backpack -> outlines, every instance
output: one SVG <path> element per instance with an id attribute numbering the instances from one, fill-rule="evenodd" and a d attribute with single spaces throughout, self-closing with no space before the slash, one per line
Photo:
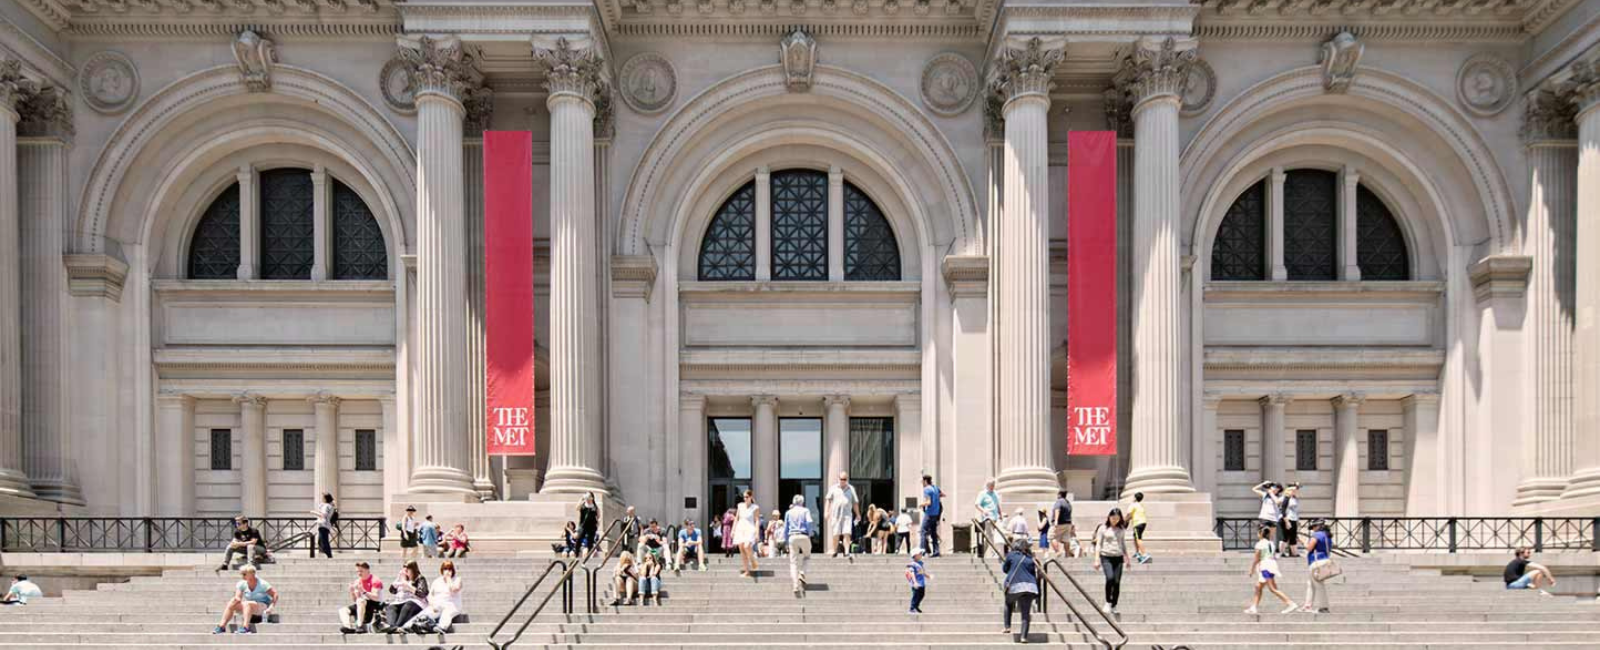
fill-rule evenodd
<path id="1" fill-rule="evenodd" d="M 329 523 L 330 527 L 336 528 L 338 526 L 340 519 L 340 515 L 339 510 L 335 507 L 332 511 L 329 519 Z"/>

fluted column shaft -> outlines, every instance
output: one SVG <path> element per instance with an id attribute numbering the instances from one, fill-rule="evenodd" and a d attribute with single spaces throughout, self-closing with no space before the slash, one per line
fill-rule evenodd
<path id="1" fill-rule="evenodd" d="M 594 131 L 595 105 L 590 91 L 567 84 L 553 85 L 547 102 L 551 127 L 551 249 L 552 263 L 550 297 L 551 462 L 543 492 L 579 492 L 604 489 L 601 461 L 599 330 L 594 251 L 595 245 Z"/>
<path id="2" fill-rule="evenodd" d="M 313 404 L 316 436 L 314 473 L 313 478 L 314 486 L 313 495 L 319 504 L 322 494 L 330 494 L 339 499 L 339 444 L 338 411 L 341 399 L 330 395 L 319 395 L 310 399 Z"/>
<path id="3" fill-rule="evenodd" d="M 1360 515 L 1360 462 L 1358 428 L 1359 410 L 1365 398 L 1360 395 L 1349 394 L 1340 396 L 1333 401 L 1335 411 L 1334 480 L 1335 486 L 1334 503 L 1335 517 L 1355 517 Z"/>
<path id="4" fill-rule="evenodd" d="M 23 468 L 22 458 L 21 401 L 21 276 L 19 238 L 19 210 L 17 176 L 17 136 L 16 87 L 9 78 L 0 78 L 0 494 L 35 497 Z"/>
<path id="5" fill-rule="evenodd" d="M 80 505 L 85 502 L 75 476 L 70 428 L 66 426 L 65 373 L 68 360 L 63 339 L 66 329 L 63 304 L 67 297 L 66 275 L 61 263 L 68 220 L 67 179 L 68 139 L 57 136 L 23 138 L 17 150 L 21 252 L 21 325 L 23 338 L 29 343 L 22 350 L 22 412 L 21 423 L 24 452 L 24 469 L 36 494 L 43 499 Z"/>
<path id="6" fill-rule="evenodd" d="M 757 504 L 767 508 L 776 508 L 779 465 L 778 460 L 778 423 L 776 414 L 777 398 L 772 396 L 757 396 L 752 398 L 754 417 L 751 445 L 752 469 L 752 489 Z"/>
<path id="7" fill-rule="evenodd" d="M 849 471 L 849 426 L 848 409 L 851 399 L 847 396 L 839 395 L 824 397 L 825 416 L 824 427 L 825 470 L 822 479 L 823 491 L 836 484 L 839 473 Z M 837 544 L 833 535 L 827 535 L 824 552 L 832 553 Z M 833 530 L 831 520 L 826 523 L 827 530 Z M 822 513 L 827 519 L 831 511 Z"/>
<path id="8" fill-rule="evenodd" d="M 1134 384 L 1132 464 L 1124 491 L 1152 493 L 1193 491 L 1182 443 L 1181 417 L 1183 398 L 1180 368 L 1183 349 L 1180 330 L 1179 183 L 1179 124 L 1180 94 L 1194 50 L 1176 51 L 1170 38 L 1159 52 L 1141 44 L 1134 58 L 1136 78 L 1133 88 L 1135 136 L 1134 276 L 1133 332 Z"/>
<path id="9" fill-rule="evenodd" d="M 417 192 L 419 359 L 417 414 L 413 448 L 414 463 L 410 492 L 475 495 L 468 472 L 467 418 L 479 409 L 469 409 L 467 394 L 467 297 L 462 150 L 464 108 L 457 96 L 443 89 L 426 87 L 417 95 L 418 147 L 417 156 L 419 175 Z"/>
<path id="10" fill-rule="evenodd" d="M 463 158 L 465 183 L 468 292 L 469 311 L 468 332 L 468 412 L 467 433 L 469 448 L 469 470 L 474 486 L 480 497 L 492 496 L 497 488 L 491 474 L 491 465 L 487 450 L 486 383 L 486 342 L 485 321 L 486 283 L 484 263 L 484 167 L 481 134 L 472 134 L 472 139 L 465 143 Z"/>
<path id="11" fill-rule="evenodd" d="M 997 414 L 1000 470 L 996 487 L 1003 495 L 1027 498 L 1050 498 L 1058 487 L 1050 446 L 1050 341 L 1048 127 L 1050 77 L 1061 52 L 1045 50 L 1036 39 L 1025 48 L 1009 49 L 1002 63 L 1008 76 L 1004 89 L 1003 203 L 995 231 L 996 343 L 998 351 Z"/>
<path id="12" fill-rule="evenodd" d="M 1578 317 L 1574 332 L 1577 366 L 1577 431 L 1589 434 L 1576 436 L 1575 472 L 1563 493 L 1564 499 L 1600 495 L 1600 435 L 1595 434 L 1600 431 L 1600 222 L 1591 219 L 1577 219 L 1575 297 Z M 1576 214 L 1600 215 L 1600 79 L 1589 79 L 1577 92 L 1578 157 L 1576 183 Z"/>
<path id="13" fill-rule="evenodd" d="M 1530 181 L 1530 195 L 1526 235 L 1527 255 L 1533 260 L 1528 289 L 1528 325 L 1534 414 L 1533 426 L 1526 432 L 1530 439 L 1523 447 L 1522 479 L 1517 488 L 1516 506 L 1558 498 L 1572 470 L 1573 418 L 1573 375 L 1574 239 L 1577 228 L 1574 206 L 1574 183 L 1577 167 L 1577 152 L 1571 139 L 1540 139 L 1529 142 L 1527 149 Z"/>
<path id="14" fill-rule="evenodd" d="M 265 517 L 267 510 L 267 455 L 265 411 L 267 400 L 259 395 L 241 395 L 234 400 L 239 405 L 243 443 L 241 475 L 241 514 L 253 518 Z"/>

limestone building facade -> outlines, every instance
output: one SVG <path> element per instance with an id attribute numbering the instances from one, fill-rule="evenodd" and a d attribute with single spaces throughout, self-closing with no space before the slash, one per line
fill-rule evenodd
<path id="1" fill-rule="evenodd" d="M 0 492 L 20 502 L 106 516 L 300 515 L 320 490 L 338 494 L 346 516 L 381 513 L 404 501 L 541 500 L 597 489 L 664 519 L 720 512 L 745 487 L 773 507 L 846 469 L 871 502 L 904 508 L 928 473 L 944 487 L 958 520 L 991 475 L 1005 494 L 1032 501 L 1064 485 L 1089 501 L 1135 490 L 1208 502 L 1217 515 L 1254 515 L 1250 486 L 1266 477 L 1304 483 L 1309 514 L 1426 516 L 1595 511 L 1600 475 L 1600 220 L 1600 167 L 1600 0 L 453 0 L 4 0 L 0 13 Z M 1118 457 L 1067 457 L 1065 443 L 1067 134 L 1075 129 L 1118 132 L 1120 388 Z M 539 456 L 490 459 L 484 445 L 482 132 L 533 132 Z"/>

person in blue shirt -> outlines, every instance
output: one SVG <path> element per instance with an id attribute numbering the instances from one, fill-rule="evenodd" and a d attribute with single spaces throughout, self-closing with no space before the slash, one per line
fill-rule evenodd
<path id="1" fill-rule="evenodd" d="M 707 570 L 704 548 L 700 532 L 695 528 L 694 520 L 685 520 L 683 529 L 678 532 L 679 549 L 677 555 L 675 567 L 680 573 L 687 559 L 692 555 L 697 561 L 698 570 L 703 572 Z"/>
<path id="2" fill-rule="evenodd" d="M 926 584 L 928 576 L 924 562 L 924 552 L 921 548 L 912 552 L 912 560 L 907 566 L 906 576 L 911 590 L 909 613 L 922 613 L 920 605 L 925 596 Z"/>
<path id="3" fill-rule="evenodd" d="M 1020 642 L 1027 644 L 1033 605 L 1039 594 L 1037 571 L 1037 565 L 1026 539 L 1014 542 L 1002 565 L 1005 578 L 1003 585 L 1006 591 L 1003 634 L 1010 634 L 1013 611 L 1019 612 L 1021 617 Z"/>
<path id="4" fill-rule="evenodd" d="M 804 496 L 798 494 L 793 497 L 790 509 L 784 515 L 784 534 L 789 552 L 789 561 L 794 593 L 798 594 L 802 592 L 806 583 L 805 575 L 811 553 L 811 536 L 815 531 L 815 525 L 809 509 L 805 505 Z"/>
<path id="5" fill-rule="evenodd" d="M 432 515 L 427 515 L 424 522 L 421 525 L 418 531 L 420 543 L 425 556 L 429 558 L 435 557 L 438 550 L 439 534 L 439 525 L 433 521 Z"/>
<path id="6" fill-rule="evenodd" d="M 7 605 L 26 605 L 30 599 L 42 597 L 42 592 L 38 585 L 34 583 L 25 575 L 18 575 L 13 578 L 12 585 L 5 595 L 0 598 L 0 604 Z"/>
<path id="7" fill-rule="evenodd" d="M 940 557 L 939 523 L 942 513 L 942 507 L 941 500 L 945 495 L 934 483 L 931 475 L 923 475 L 923 491 L 921 502 L 924 516 L 921 525 L 921 538 L 922 548 L 929 557 Z"/>
<path id="8" fill-rule="evenodd" d="M 1308 527 L 1311 532 L 1306 554 L 1306 558 L 1309 569 L 1308 576 L 1307 593 L 1300 611 L 1307 613 L 1330 613 L 1326 582 L 1327 575 L 1320 581 L 1317 577 L 1319 571 L 1331 565 L 1331 538 L 1327 530 L 1325 521 L 1315 520 L 1310 523 Z"/>
<path id="9" fill-rule="evenodd" d="M 241 626 L 236 630 L 236 634 L 255 634 L 255 624 L 265 619 L 278 600 L 278 594 L 268 582 L 257 577 L 257 568 L 248 564 L 241 568 L 241 580 L 236 584 L 233 596 L 223 612 L 222 619 L 214 629 L 213 634 L 225 633 L 235 614 L 239 614 L 242 620 Z"/>
<path id="10" fill-rule="evenodd" d="M 995 479 L 991 478 L 986 481 L 984 490 L 980 492 L 974 504 L 978 514 L 980 529 L 977 533 L 989 535 L 989 539 L 995 540 L 1004 549 L 1004 536 L 993 529 L 1001 524 L 1002 512 L 1001 500 L 995 489 Z M 975 545 L 979 559 L 985 557 L 987 544 L 979 543 Z"/>

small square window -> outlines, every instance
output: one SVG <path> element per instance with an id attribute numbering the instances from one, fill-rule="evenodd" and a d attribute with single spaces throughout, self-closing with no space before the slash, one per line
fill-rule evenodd
<path id="1" fill-rule="evenodd" d="M 210 470 L 225 471 L 232 469 L 232 433 L 230 429 L 211 429 L 210 434 Z"/>
<path id="2" fill-rule="evenodd" d="M 376 434 L 375 430 L 367 429 L 357 429 L 355 433 L 355 471 L 377 471 L 376 455 L 377 449 Z"/>
<path id="3" fill-rule="evenodd" d="M 1232 429 L 1224 431 L 1224 471 L 1245 471 L 1245 431 L 1236 429 Z"/>
<path id="4" fill-rule="evenodd" d="M 1296 471 L 1317 471 L 1318 448 L 1317 430 L 1296 430 Z"/>
<path id="5" fill-rule="evenodd" d="M 1389 434 L 1387 430 L 1381 429 L 1368 430 L 1368 458 L 1367 469 L 1371 471 L 1386 471 L 1390 469 L 1389 460 Z"/>
<path id="6" fill-rule="evenodd" d="M 297 429 L 287 429 L 282 432 L 283 469 L 287 471 L 303 471 L 305 467 L 304 434 L 303 430 Z"/>

